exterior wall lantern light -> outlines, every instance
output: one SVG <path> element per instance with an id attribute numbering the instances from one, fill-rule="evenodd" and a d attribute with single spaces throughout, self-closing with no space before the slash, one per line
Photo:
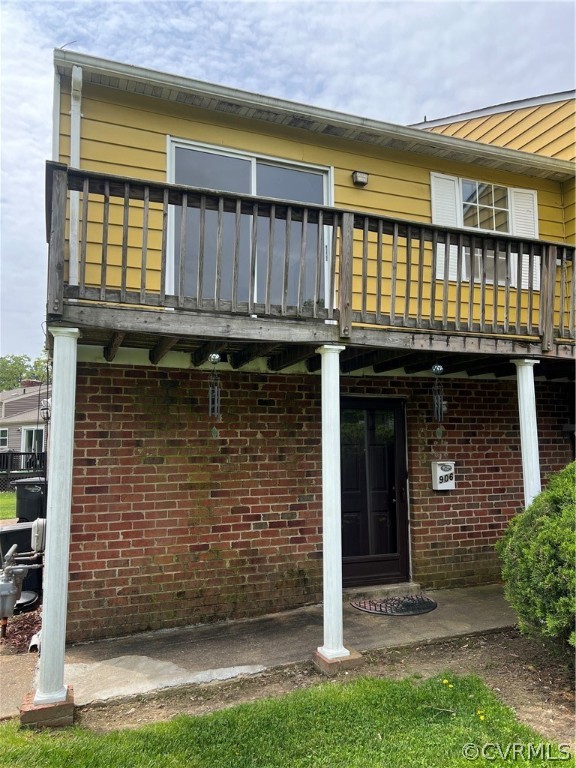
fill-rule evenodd
<path id="1" fill-rule="evenodd" d="M 42 399 L 40 407 L 40 415 L 42 419 L 45 423 L 49 422 L 51 418 L 51 399 Z"/>
<path id="2" fill-rule="evenodd" d="M 352 175 L 352 179 L 355 186 L 360 187 L 365 187 L 368 183 L 369 179 L 369 175 L 367 172 L 357 171 L 353 171 Z"/>

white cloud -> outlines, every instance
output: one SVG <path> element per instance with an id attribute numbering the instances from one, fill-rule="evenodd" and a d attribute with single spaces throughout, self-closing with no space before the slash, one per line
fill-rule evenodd
<path id="1" fill-rule="evenodd" d="M 45 298 L 44 163 L 51 153 L 52 48 L 64 46 L 101 57 L 400 124 L 407 124 L 517 99 L 574 88 L 574 6 L 572 2 L 458 2 L 353 2 L 263 2 L 183 2 L 166 0 L 152 3 L 128 0 L 64 0 L 57 2 L 2 0 L 1 7 L 2 144 L 0 354 L 17 353 L 37 354 L 41 348 Z"/>

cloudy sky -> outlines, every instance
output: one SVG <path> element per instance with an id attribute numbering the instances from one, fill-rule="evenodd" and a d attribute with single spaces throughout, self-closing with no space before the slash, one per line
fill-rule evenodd
<path id="1" fill-rule="evenodd" d="M 200 1 L 160 0 L 76 0 L 0 0 L 1 154 L 2 178 L 0 201 L 0 354 L 40 354 L 44 341 L 45 277 L 44 164 L 51 154 L 52 86 L 52 50 L 61 47 L 101 57 L 394 123 L 407 124 L 506 102 L 575 88 L 574 1 L 414 1 L 308 0 Z"/>

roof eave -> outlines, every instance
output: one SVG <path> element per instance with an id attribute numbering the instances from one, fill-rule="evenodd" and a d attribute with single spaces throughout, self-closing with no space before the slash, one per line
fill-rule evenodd
<path id="1" fill-rule="evenodd" d="M 248 92 L 228 87 L 103 59 L 72 51 L 57 49 L 53 52 L 55 68 L 62 74 L 70 74 L 72 66 L 79 65 L 92 81 L 104 86 L 143 94 L 157 98 L 185 103 L 216 112 L 228 112 L 244 118 L 278 124 L 332 137 L 398 150 L 438 157 L 458 162 L 465 162 L 517 173 L 560 181 L 564 181 L 574 177 L 574 165 L 570 162 L 422 131 L 417 128 L 402 126 Z"/>

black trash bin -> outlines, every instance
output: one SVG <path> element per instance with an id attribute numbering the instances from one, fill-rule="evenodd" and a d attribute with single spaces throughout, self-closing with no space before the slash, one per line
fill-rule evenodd
<path id="1" fill-rule="evenodd" d="M 20 478 L 19 480 L 11 481 L 10 485 L 14 487 L 16 491 L 16 515 L 18 519 L 18 523 L 32 522 L 38 518 L 46 518 L 46 510 L 47 482 L 45 477 Z"/>

